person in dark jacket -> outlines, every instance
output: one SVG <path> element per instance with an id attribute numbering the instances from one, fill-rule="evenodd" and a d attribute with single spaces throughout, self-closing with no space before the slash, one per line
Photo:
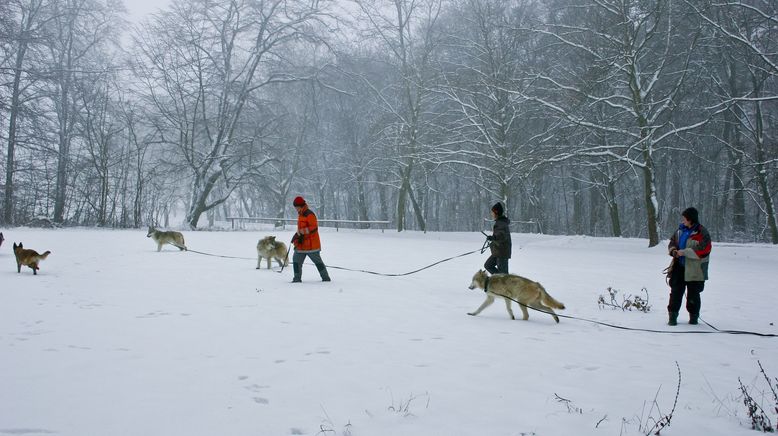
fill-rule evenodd
<path id="1" fill-rule="evenodd" d="M 294 246 L 293 263 L 293 283 L 297 283 L 301 282 L 302 267 L 306 257 L 310 258 L 318 270 L 322 281 L 328 282 L 331 281 L 329 274 L 320 254 L 321 246 L 318 229 L 318 221 L 316 215 L 309 208 L 303 197 L 299 196 L 293 200 L 293 205 L 298 213 L 298 222 L 297 231 L 293 237 L 292 242 Z"/>
<path id="2" fill-rule="evenodd" d="M 490 250 L 491 254 L 484 264 L 485 269 L 492 274 L 508 274 L 508 268 L 509 260 L 511 256 L 512 246 L 510 234 L 510 221 L 504 214 L 504 206 L 498 201 L 491 209 L 492 218 L 495 220 L 493 228 L 493 234 L 486 237 L 490 242 Z"/>
<path id="3" fill-rule="evenodd" d="M 689 324 L 698 324 L 701 305 L 700 293 L 703 291 L 705 282 L 708 278 L 708 272 L 709 256 L 712 248 L 712 244 L 709 232 L 700 224 L 698 211 L 694 207 L 689 207 L 682 212 L 679 228 L 672 236 L 668 245 L 668 252 L 674 259 L 671 265 L 669 275 L 670 295 L 668 307 L 669 319 L 668 324 L 672 326 L 676 325 L 684 293 L 686 293 L 686 308 L 689 314 Z"/>

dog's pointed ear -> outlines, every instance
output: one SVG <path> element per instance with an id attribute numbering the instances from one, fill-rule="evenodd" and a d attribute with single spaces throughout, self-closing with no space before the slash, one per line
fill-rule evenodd
<path id="1" fill-rule="evenodd" d="M 276 237 L 274 236 L 270 236 L 270 239 L 273 241 L 275 241 Z"/>

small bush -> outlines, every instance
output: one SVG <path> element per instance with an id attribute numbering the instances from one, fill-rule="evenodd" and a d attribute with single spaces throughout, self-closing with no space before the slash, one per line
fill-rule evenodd
<path id="1" fill-rule="evenodd" d="M 743 394 L 743 404 L 746 406 L 747 414 L 751 421 L 751 428 L 763 432 L 768 432 L 772 433 L 776 430 L 764 408 L 755 400 L 741 380 L 738 378 L 741 393 Z M 774 379 L 775 385 L 773 387 L 773 382 L 767 375 L 759 360 L 758 363 L 760 371 L 767 383 L 769 390 L 771 391 L 774 403 L 773 410 L 778 416 L 778 395 L 775 390 L 778 390 L 778 379 Z"/>
<path id="2" fill-rule="evenodd" d="M 600 295 L 598 299 L 598 305 L 601 309 L 605 308 L 620 309 L 623 311 L 632 311 L 634 310 L 646 313 L 650 311 L 651 307 L 649 303 L 649 296 L 646 288 L 641 288 L 641 293 L 645 293 L 645 299 L 638 295 L 625 294 L 621 296 L 621 301 L 618 301 L 618 296 L 619 290 L 608 287 L 606 290 L 609 296 Z"/>
<path id="3" fill-rule="evenodd" d="M 649 416 L 649 419 L 656 423 L 647 431 L 646 436 L 652 435 L 659 436 L 664 428 L 669 426 L 673 417 L 677 404 L 680 393 L 681 381 L 681 371 L 678 362 L 675 362 L 678 372 L 678 382 L 674 402 L 672 408 L 668 414 L 662 414 L 660 413 L 661 417 L 658 421 Z M 656 410 L 659 411 L 659 407 L 655 398 L 654 402 L 654 406 L 656 406 Z"/>
<path id="4" fill-rule="evenodd" d="M 555 393 L 555 399 L 556 401 L 565 405 L 568 413 L 575 414 L 583 414 L 583 409 L 579 407 L 574 405 L 571 400 L 561 397 Z"/>
<path id="5" fill-rule="evenodd" d="M 392 404 L 386 409 L 406 417 L 410 416 L 414 416 L 410 409 L 411 407 L 411 403 L 420 398 L 426 397 L 426 404 L 425 408 L 429 408 L 430 397 L 428 393 L 420 395 L 412 395 L 406 400 L 400 400 L 395 404 L 394 398 L 392 396 Z"/>

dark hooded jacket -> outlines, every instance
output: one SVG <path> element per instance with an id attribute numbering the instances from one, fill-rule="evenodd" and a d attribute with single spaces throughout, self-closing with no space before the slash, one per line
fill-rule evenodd
<path id="1" fill-rule="evenodd" d="M 510 221 L 506 216 L 502 215 L 495 220 L 493 228 L 493 239 L 490 246 L 491 254 L 496 257 L 505 258 L 511 258 L 512 245 L 510 233 Z"/>

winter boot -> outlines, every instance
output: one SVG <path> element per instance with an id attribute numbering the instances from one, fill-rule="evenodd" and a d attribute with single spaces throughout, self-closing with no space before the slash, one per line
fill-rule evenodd
<path id="1" fill-rule="evenodd" d="M 325 264 L 321 263 L 320 264 L 316 264 L 316 266 L 320 274 L 321 278 L 323 282 L 330 282 L 331 280 L 328 274 Z"/>
<path id="2" fill-rule="evenodd" d="M 676 326 L 677 324 L 677 320 L 679 313 L 677 312 L 669 312 L 669 318 L 668 325 L 672 326 Z"/>
<path id="3" fill-rule="evenodd" d="M 689 323 L 689 324 L 693 325 L 697 325 L 698 324 L 699 314 L 692 314 L 694 313 L 690 314 Z"/>
<path id="4" fill-rule="evenodd" d="M 293 276 L 292 283 L 299 283 L 301 282 L 301 278 L 302 266 L 300 263 L 293 263 Z"/>

